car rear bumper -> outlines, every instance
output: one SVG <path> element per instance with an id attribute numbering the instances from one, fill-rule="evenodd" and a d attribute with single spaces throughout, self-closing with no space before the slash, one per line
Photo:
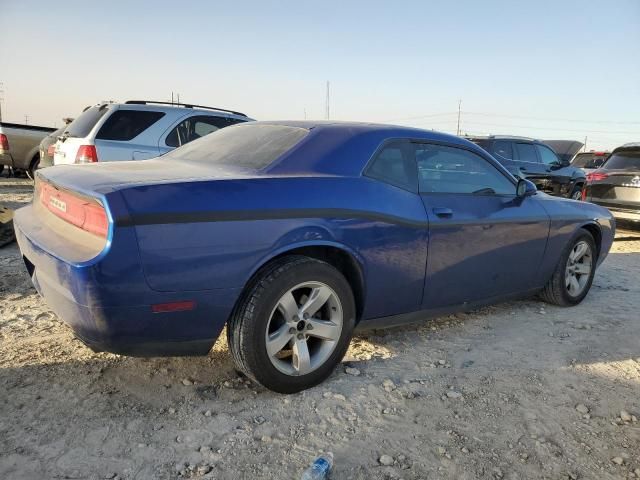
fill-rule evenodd
<path id="1" fill-rule="evenodd" d="M 609 209 L 615 218 L 619 220 L 636 221 L 640 221 L 640 210 L 625 209 L 619 208 L 613 208 L 609 207 Z"/>
<path id="2" fill-rule="evenodd" d="M 127 304 L 129 297 L 115 295 L 108 285 L 101 284 L 101 264 L 77 266 L 59 259 L 42 249 L 26 235 L 21 225 L 22 220 L 18 214 L 15 228 L 17 240 L 27 269 L 37 290 L 51 308 L 73 331 L 75 335 L 93 350 L 136 356 L 169 356 L 206 355 L 221 332 L 241 289 L 224 289 L 195 292 L 154 292 L 143 281 L 131 288 L 136 289 L 140 302 L 133 304 Z M 189 310 L 154 313 L 152 306 L 186 300 L 194 302 L 194 308 Z M 115 278 L 113 282 L 126 283 L 130 278 Z"/>

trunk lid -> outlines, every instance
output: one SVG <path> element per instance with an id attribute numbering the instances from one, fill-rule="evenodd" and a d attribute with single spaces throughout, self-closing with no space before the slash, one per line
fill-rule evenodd
<path id="1" fill-rule="evenodd" d="M 606 174 L 608 176 L 600 180 L 592 180 L 590 189 L 591 195 L 591 200 L 610 207 L 623 208 L 640 208 L 640 170 L 636 171 L 622 170 L 599 170 L 594 173 Z"/>

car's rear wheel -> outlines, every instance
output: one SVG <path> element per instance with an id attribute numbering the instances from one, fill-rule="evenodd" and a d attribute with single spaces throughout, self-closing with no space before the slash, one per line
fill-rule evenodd
<path id="1" fill-rule="evenodd" d="M 40 162 L 40 158 L 37 154 L 33 159 L 26 173 L 31 180 L 35 180 L 35 172 L 38 168 Z"/>
<path id="2" fill-rule="evenodd" d="M 294 393 L 317 385 L 329 376 L 346 353 L 355 324 L 355 305 L 352 291 L 346 279 L 337 269 L 325 262 L 302 256 L 289 256 L 275 262 L 262 271 L 249 287 L 233 314 L 227 329 L 229 346 L 238 369 L 250 378 L 267 388 L 280 393 Z"/>
<path id="3" fill-rule="evenodd" d="M 597 259 L 597 251 L 593 237 L 588 231 L 581 229 L 574 237 L 563 254 L 551 278 L 542 292 L 542 298 L 547 302 L 562 306 L 569 306 L 576 305 L 582 301 L 590 289 L 594 277 Z"/>
<path id="4" fill-rule="evenodd" d="M 582 186 L 580 185 L 576 185 L 573 189 L 571 194 L 570 197 L 571 199 L 576 200 L 581 200 L 582 196 Z"/>

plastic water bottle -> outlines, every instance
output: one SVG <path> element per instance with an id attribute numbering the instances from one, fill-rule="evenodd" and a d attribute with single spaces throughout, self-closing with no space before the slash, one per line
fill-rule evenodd
<path id="1" fill-rule="evenodd" d="M 333 466 L 333 455 L 330 451 L 316 458 L 316 459 L 311 466 L 304 471 L 300 480 L 326 480 L 328 478 Z"/>

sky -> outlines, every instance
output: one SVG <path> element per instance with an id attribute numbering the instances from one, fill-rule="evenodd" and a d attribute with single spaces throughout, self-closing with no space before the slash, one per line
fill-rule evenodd
<path id="1" fill-rule="evenodd" d="M 169 100 L 172 92 L 180 94 L 180 101 L 239 110 L 258 120 L 326 118 L 326 82 L 330 82 L 330 119 L 392 123 L 455 133 L 460 100 L 460 133 L 524 135 L 540 139 L 587 139 L 587 149 L 610 149 L 629 141 L 640 141 L 640 0 L 525 1 L 312 1 L 170 1 L 46 2 L 23 0 L 0 0 L 0 92 L 3 121 L 51 126 L 62 126 L 61 117 L 77 116 L 85 106 L 104 100 L 124 101 L 130 99 Z"/>

